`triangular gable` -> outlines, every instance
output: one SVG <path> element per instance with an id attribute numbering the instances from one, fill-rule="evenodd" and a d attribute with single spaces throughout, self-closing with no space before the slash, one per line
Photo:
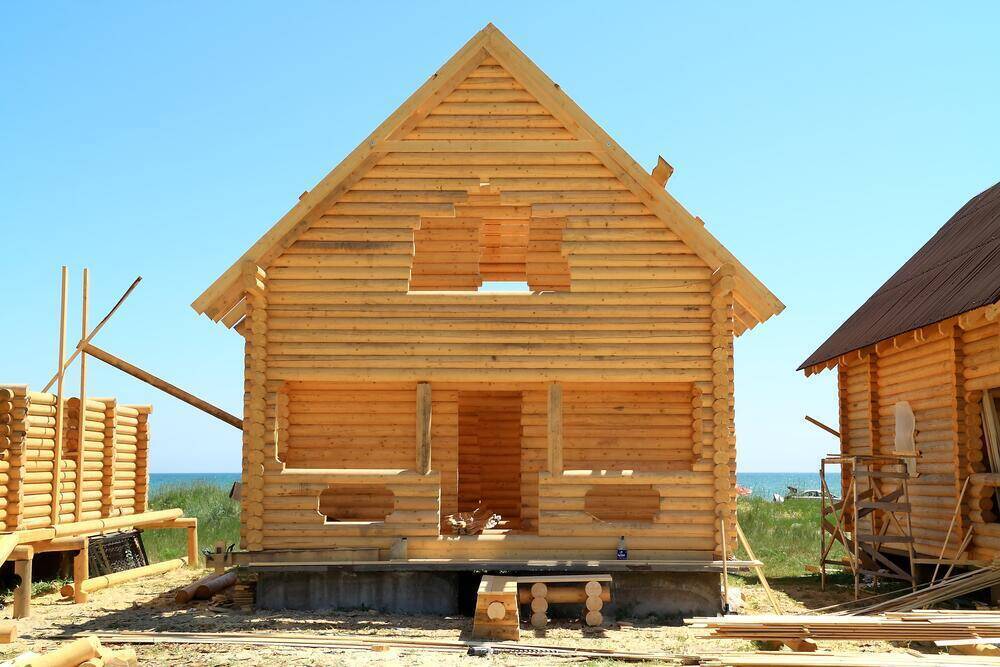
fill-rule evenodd
<path id="1" fill-rule="evenodd" d="M 683 208 L 651 175 L 645 171 L 497 28 L 489 24 L 469 41 L 452 58 L 284 216 L 191 305 L 198 312 L 231 326 L 238 321 L 242 296 L 240 272 L 248 261 L 265 269 L 384 156 L 397 151 L 436 150 L 436 132 L 426 120 L 465 79 L 487 59 L 516 79 L 527 95 L 512 94 L 525 106 L 525 111 L 558 121 L 559 137 L 540 129 L 546 151 L 556 142 L 568 150 L 589 152 L 713 270 L 727 263 L 734 267 L 737 316 L 747 329 L 781 311 L 784 305 L 706 230 L 702 222 Z M 515 142 L 504 139 L 467 141 L 447 139 L 449 151 L 474 150 L 524 150 L 528 144 L 522 136 Z M 553 129 L 557 122 L 546 122 Z"/>

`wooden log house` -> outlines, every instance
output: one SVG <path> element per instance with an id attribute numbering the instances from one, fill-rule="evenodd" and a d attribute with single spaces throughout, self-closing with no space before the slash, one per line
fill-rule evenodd
<path id="1" fill-rule="evenodd" d="M 500 31 L 488 24 L 193 302 L 194 310 L 241 332 L 246 344 L 241 543 L 250 553 L 326 549 L 326 559 L 356 558 L 360 549 L 379 558 L 520 560 L 555 558 L 614 560 L 619 537 L 625 535 L 630 558 L 710 561 L 735 550 L 735 456 L 732 353 L 734 337 L 781 311 L 782 304 L 664 189 L 672 168 L 663 161 L 648 174 Z M 478 509 L 502 514 L 504 525 L 475 535 L 451 535 L 444 516 Z M 526 282 L 530 292 L 486 293 L 476 290 L 489 281 Z"/>
<path id="2" fill-rule="evenodd" d="M 844 457 L 898 454 L 901 442 L 911 442 L 913 455 L 907 492 L 913 550 L 922 559 L 959 558 L 988 561 L 1000 556 L 1000 525 L 997 521 L 996 489 L 1000 486 L 996 398 L 1000 384 L 1000 261 L 1000 187 L 999 183 L 970 200 L 799 367 L 808 375 L 836 368 L 839 390 L 840 452 Z M 844 471 L 843 484 L 846 489 L 851 473 Z M 899 532 L 893 526 L 886 527 L 891 535 Z M 860 489 L 866 482 L 854 479 Z"/>

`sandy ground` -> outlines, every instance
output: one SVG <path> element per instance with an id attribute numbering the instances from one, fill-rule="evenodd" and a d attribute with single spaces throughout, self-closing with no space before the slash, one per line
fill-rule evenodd
<path id="1" fill-rule="evenodd" d="M 0 658 L 8 659 L 28 650 L 46 652 L 62 641 L 52 638 L 69 633 L 116 630 L 221 632 L 248 631 L 305 632 L 331 636 L 360 635 L 372 637 L 453 640 L 470 638 L 471 618 L 388 615 L 371 612 L 263 612 L 248 614 L 216 607 L 205 601 L 185 607 L 174 603 L 173 591 L 205 573 L 186 569 L 93 593 L 87 603 L 78 606 L 54 593 L 34 598 L 32 618 L 20 621 L 18 641 L 0 648 Z M 213 645 L 134 645 L 142 665 L 308 665 L 449 665 L 471 660 L 463 654 L 385 652 Z M 696 639 L 688 628 L 665 626 L 651 619 L 633 619 L 621 623 L 608 618 L 603 629 L 583 628 L 580 622 L 557 620 L 544 631 L 522 630 L 522 642 L 629 651 L 660 651 L 690 653 L 755 649 L 749 642 Z M 786 612 L 802 611 L 846 599 L 845 589 L 821 593 L 812 578 L 772 582 Z M 500 655 L 476 659 L 482 665 L 551 664 L 571 662 L 550 657 L 527 658 Z M 770 613 L 761 588 L 755 583 L 743 586 L 744 613 Z M 906 649 L 877 642 L 825 644 L 820 649 L 857 650 L 873 653 L 873 664 L 877 664 L 877 652 Z"/>

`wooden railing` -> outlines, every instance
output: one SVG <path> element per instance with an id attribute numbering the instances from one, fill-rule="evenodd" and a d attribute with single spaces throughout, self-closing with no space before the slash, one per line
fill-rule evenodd
<path id="1" fill-rule="evenodd" d="M 711 548 L 714 543 L 714 503 L 711 483 L 704 474 L 689 472 L 653 472 L 569 470 L 559 475 L 543 472 L 539 474 L 539 520 L 538 535 L 543 536 L 606 536 L 629 535 L 649 537 L 670 536 L 679 542 L 677 548 Z M 602 520 L 586 510 L 587 495 L 592 489 L 607 485 L 623 487 L 623 497 L 642 487 L 651 487 L 658 495 L 658 508 L 653 511 L 650 520 L 640 521 Z M 681 542 L 691 543 L 687 546 L 681 546 Z"/>
<path id="2" fill-rule="evenodd" d="M 264 503 L 265 525 L 268 531 L 293 535 L 296 530 L 313 531 L 319 529 L 340 537 L 401 537 L 438 535 L 440 531 L 441 474 L 437 470 L 424 475 L 410 469 L 305 469 L 287 468 L 279 473 L 268 475 Z M 348 487 L 352 486 L 375 485 L 383 486 L 393 494 L 393 508 L 383 521 L 343 521 L 329 522 L 319 511 L 319 498 L 324 491 L 332 487 Z"/>

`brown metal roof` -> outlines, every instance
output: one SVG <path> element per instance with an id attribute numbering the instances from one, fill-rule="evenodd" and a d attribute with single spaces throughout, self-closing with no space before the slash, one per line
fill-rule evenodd
<path id="1" fill-rule="evenodd" d="M 983 306 L 997 302 L 1000 297 L 1000 182 L 968 202 L 800 366 L 799 370 L 828 361 L 843 354 Z"/>

